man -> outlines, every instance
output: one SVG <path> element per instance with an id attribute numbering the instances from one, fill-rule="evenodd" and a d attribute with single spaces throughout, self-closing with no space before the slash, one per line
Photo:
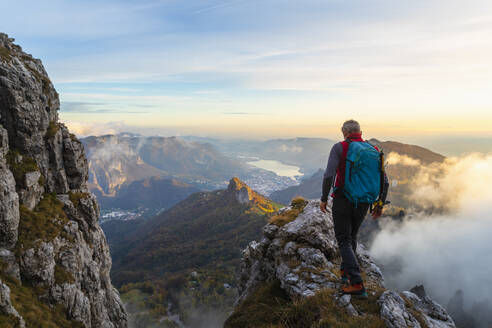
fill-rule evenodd
<path id="1" fill-rule="evenodd" d="M 360 226 L 368 211 L 370 204 L 366 203 L 353 203 L 345 196 L 344 190 L 346 159 L 350 143 L 355 142 L 364 142 L 359 123 L 354 120 L 349 120 L 344 123 L 342 127 L 342 131 L 345 141 L 335 144 L 332 148 L 330 153 L 326 170 L 324 174 L 320 208 L 326 214 L 327 200 L 332 184 L 334 188 L 332 210 L 335 234 L 342 259 L 341 268 L 342 279 L 346 284 L 342 289 L 343 293 L 355 295 L 367 296 L 364 286 L 356 256 L 357 242 L 357 236 Z M 381 200 L 383 205 L 385 201 L 389 184 L 385 174 Z M 382 206 L 376 206 L 372 213 L 374 218 L 381 216 Z"/>

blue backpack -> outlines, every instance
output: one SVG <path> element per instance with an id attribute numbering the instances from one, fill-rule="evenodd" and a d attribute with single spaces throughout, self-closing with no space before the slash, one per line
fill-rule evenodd
<path id="1" fill-rule="evenodd" d="M 375 202 L 379 199 L 382 190 L 384 175 L 383 153 L 379 151 L 373 146 L 367 142 L 349 142 L 346 160 L 344 191 L 345 196 L 353 203 L 357 206 L 358 203 L 367 203 L 371 204 Z"/>

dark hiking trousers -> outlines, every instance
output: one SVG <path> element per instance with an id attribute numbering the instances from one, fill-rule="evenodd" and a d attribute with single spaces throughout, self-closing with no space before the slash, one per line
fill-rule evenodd
<path id="1" fill-rule="evenodd" d="M 332 213 L 333 215 L 335 236 L 337 240 L 339 250 L 342 260 L 341 269 L 345 271 L 349 278 L 352 284 L 362 283 L 362 280 L 358 263 L 356 256 L 357 242 L 357 237 L 358 231 L 368 211 L 369 204 L 365 203 L 359 203 L 357 207 L 353 204 L 344 196 L 340 196 L 333 199 Z"/>

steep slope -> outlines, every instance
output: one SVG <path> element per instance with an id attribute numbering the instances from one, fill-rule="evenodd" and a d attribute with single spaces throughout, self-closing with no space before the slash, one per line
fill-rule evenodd
<path id="1" fill-rule="evenodd" d="M 122 185 L 116 193 L 115 197 L 110 197 L 98 195 L 98 199 L 102 208 L 108 208 L 133 209 L 140 207 L 153 208 L 160 210 L 169 208 L 193 193 L 200 191 L 199 189 L 189 184 L 171 178 L 155 177 L 151 177 L 143 180 L 134 181 L 130 183 Z"/>
<path id="2" fill-rule="evenodd" d="M 40 61 L 27 54 L 5 34 L 0 34 L 0 256 L 0 322 L 5 327 L 127 327 L 127 318 L 118 293 L 111 284 L 109 273 L 111 266 L 111 259 L 104 235 L 98 224 L 98 205 L 87 186 L 88 168 L 82 145 L 58 120 L 59 98 Z"/>
<path id="3" fill-rule="evenodd" d="M 232 178 L 227 189 L 195 193 L 175 206 L 141 225 L 134 233 L 119 241 L 112 241 L 114 262 L 112 274 L 113 280 L 119 285 L 127 285 L 122 288 L 126 295 L 137 289 L 141 291 L 149 290 L 142 287 L 152 285 L 152 296 L 147 298 L 154 299 L 159 295 L 164 295 L 176 308 L 181 310 L 183 319 L 189 318 L 191 310 L 198 306 L 208 309 L 230 309 L 235 297 L 235 270 L 239 265 L 240 251 L 250 240 L 258 238 L 270 214 L 280 208 L 277 204 L 257 193 L 237 178 Z M 156 315 L 164 315 L 163 309 L 155 306 Z"/>
<path id="4" fill-rule="evenodd" d="M 290 187 L 285 189 L 274 192 L 269 196 L 273 200 L 283 204 L 289 204 L 292 199 L 297 196 L 301 196 L 310 199 L 319 199 L 321 196 L 321 190 L 324 170 L 320 169 L 311 176 L 307 178 L 303 179 L 299 185 Z"/>
<path id="5" fill-rule="evenodd" d="M 89 165 L 89 181 L 91 190 L 95 193 L 102 196 L 114 196 L 121 185 L 155 176 L 164 176 L 166 173 L 144 162 L 135 150 L 139 146 L 138 137 L 124 135 L 120 136 L 107 135 L 99 137 L 90 137 L 82 139 L 87 156 Z M 134 140 L 138 142 L 122 142 L 121 139 L 127 140 Z"/>
<path id="6" fill-rule="evenodd" d="M 252 238 L 258 234 L 264 224 L 268 214 L 276 210 L 278 206 L 264 197 L 256 193 L 238 179 L 234 177 L 226 189 L 209 192 L 199 192 L 192 195 L 169 210 L 150 220 L 124 242 L 120 247 L 116 246 L 114 252 L 114 267 L 113 274 L 115 282 L 120 284 L 138 281 L 144 276 L 153 279 L 161 278 L 167 273 L 211 265 L 217 265 L 217 261 L 229 264 L 239 263 L 238 251 Z M 214 253 L 220 254 L 220 258 L 209 256 Z"/>
<path id="7" fill-rule="evenodd" d="M 340 261 L 336 245 L 331 214 L 325 215 L 319 209 L 319 201 L 313 201 L 303 204 L 298 200 L 289 208 L 285 208 L 264 227 L 263 239 L 259 242 L 253 241 L 244 249 L 239 280 L 239 294 L 238 303 L 232 315 L 226 321 L 224 328 L 299 327 L 383 327 L 394 328 L 419 327 L 453 328 L 455 324 L 444 308 L 427 297 L 422 286 L 401 293 L 385 289 L 381 272 L 363 247 L 359 246 L 358 255 L 369 296 L 365 301 L 348 295 L 342 296 L 339 291 L 341 284 L 338 268 Z M 292 212 L 300 214 L 292 217 Z"/>

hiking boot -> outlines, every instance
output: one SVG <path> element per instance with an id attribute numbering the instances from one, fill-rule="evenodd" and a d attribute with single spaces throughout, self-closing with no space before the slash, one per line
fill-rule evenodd
<path id="1" fill-rule="evenodd" d="M 363 298 L 367 298 L 368 296 L 363 284 L 361 283 L 357 284 L 352 284 L 342 287 L 342 291 L 344 294 L 348 294 L 361 297 Z"/>
<path id="2" fill-rule="evenodd" d="M 346 274 L 344 270 L 340 270 L 341 280 L 344 285 L 349 285 L 350 282 L 349 279 L 348 275 Z"/>

